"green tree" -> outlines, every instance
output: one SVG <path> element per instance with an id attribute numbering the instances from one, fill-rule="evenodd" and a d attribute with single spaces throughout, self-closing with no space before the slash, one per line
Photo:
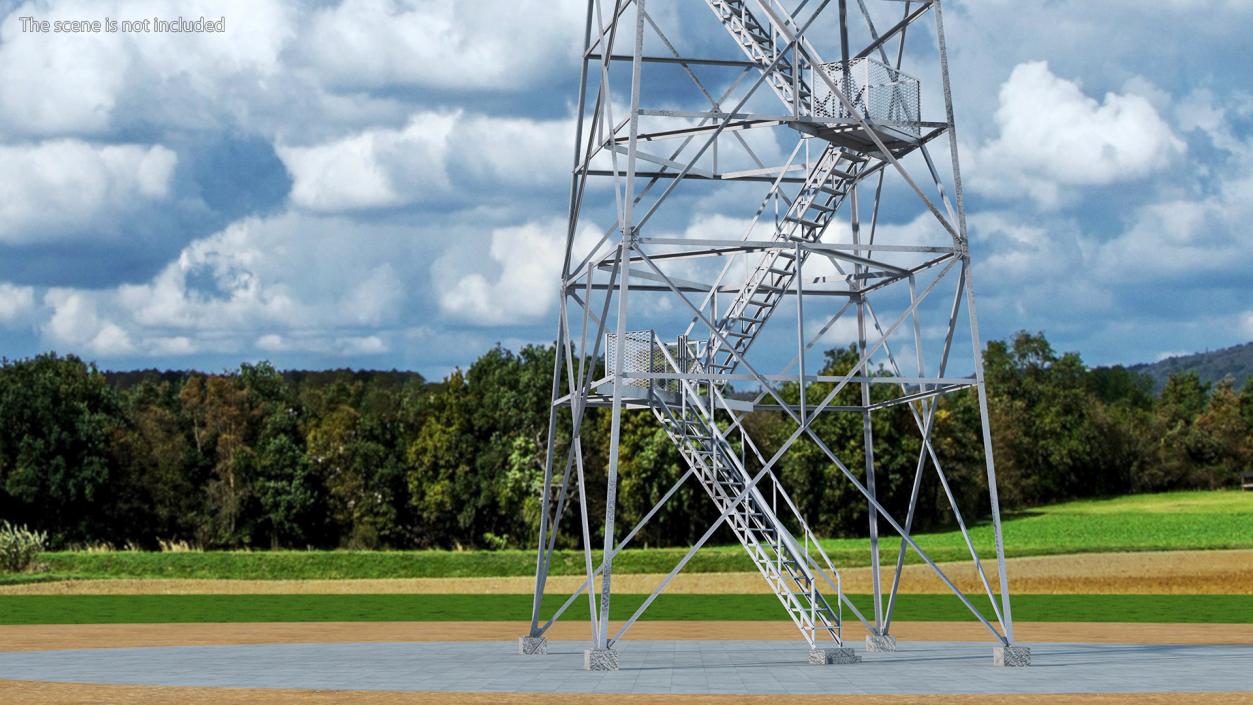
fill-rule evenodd
<path id="1" fill-rule="evenodd" d="M 238 546 L 251 544 L 253 528 L 249 521 L 257 514 L 250 505 L 255 501 L 253 486 L 255 463 L 254 439 L 257 414 L 250 401 L 248 391 L 235 375 L 207 375 L 196 373 L 189 376 L 180 392 L 180 399 L 188 416 L 195 447 L 212 469 L 212 475 L 204 487 L 206 498 L 206 519 L 198 529 L 198 543 L 211 546 Z"/>
<path id="2" fill-rule="evenodd" d="M 1131 485 L 1131 468 L 1126 453 L 1133 446 L 1094 394 L 1090 393 L 1086 369 L 1077 353 L 1056 354 L 1043 335 L 1024 332 L 1018 333 L 1009 345 L 998 341 L 989 342 L 984 359 L 1000 497 L 1007 507 L 1030 505 L 1077 497 L 1110 494 L 1124 491 Z"/>
<path id="3" fill-rule="evenodd" d="M 111 442 L 120 425 L 120 411 L 116 395 L 96 368 L 73 356 L 60 357 L 51 353 L 20 361 L 0 360 L 0 514 L 16 523 L 48 531 L 54 543 L 107 540 L 107 504 L 102 501 L 108 493 L 111 474 Z"/>
<path id="4" fill-rule="evenodd" d="M 1239 482 L 1241 473 L 1250 469 L 1253 456 L 1250 440 L 1253 432 L 1241 413 L 1241 401 L 1231 380 L 1225 380 L 1217 384 L 1209 396 L 1205 409 L 1196 417 L 1194 439 L 1189 449 L 1191 457 L 1202 476 L 1194 481 L 1194 485 L 1215 487 L 1232 486 Z"/>
<path id="5" fill-rule="evenodd" d="M 1212 485 L 1209 463 L 1221 451 L 1213 446 L 1214 440 L 1197 428 L 1196 420 L 1206 409 L 1210 386 L 1201 381 L 1195 372 L 1175 373 L 1169 377 L 1156 404 L 1152 424 L 1152 458 L 1138 479 L 1136 489 L 1144 491 L 1157 491 Z"/>
<path id="6" fill-rule="evenodd" d="M 392 414 L 368 406 L 363 413 L 345 403 L 333 408 L 311 423 L 307 438 L 308 460 L 326 484 L 331 518 L 337 528 L 341 544 L 354 548 L 376 548 L 402 546 L 408 544 L 404 525 L 404 459 L 397 451 L 402 442 L 398 432 L 401 427 Z"/>
<path id="7" fill-rule="evenodd" d="M 236 468 L 243 468 L 256 502 L 256 516 L 249 518 L 249 535 L 244 540 L 250 543 L 266 541 L 273 547 L 324 545 L 328 543 L 326 528 L 325 488 L 311 470 L 305 454 L 302 410 L 292 389 L 269 362 L 255 364 L 244 363 L 233 377 L 237 388 L 244 393 L 243 405 L 246 409 L 244 439 L 247 451 L 237 456 Z"/>
<path id="8" fill-rule="evenodd" d="M 410 503 L 415 511 L 415 541 L 424 546 L 474 545 L 478 537 L 474 533 L 476 516 L 483 501 L 479 479 L 474 476 L 475 459 L 478 448 L 473 432 L 475 411 L 464 375 L 457 369 L 443 381 L 428 391 L 423 402 L 426 417 L 408 451 L 409 468 L 407 478 Z"/>
<path id="9" fill-rule="evenodd" d="M 622 414 L 617 523 L 618 541 L 642 518 L 688 469 L 686 464 L 665 431 L 649 412 L 631 409 Z M 689 478 L 681 488 L 649 522 L 633 541 L 633 545 L 660 546 L 695 542 L 719 514 L 695 478 Z"/>
<path id="10" fill-rule="evenodd" d="M 203 486 L 209 480 L 209 470 L 194 446 L 179 400 L 179 387 L 173 380 L 144 380 L 121 394 L 125 426 L 114 435 L 113 450 L 115 472 L 110 484 L 114 486 L 117 501 L 111 510 L 116 517 L 114 542 L 131 542 L 154 548 L 159 540 L 195 541 L 205 514 Z"/>
<path id="11" fill-rule="evenodd" d="M 1240 395 L 1240 413 L 1245 423 L 1247 428 L 1253 430 L 1253 375 L 1245 380 Z M 1253 442 L 1253 439 L 1246 439 L 1246 441 Z"/>

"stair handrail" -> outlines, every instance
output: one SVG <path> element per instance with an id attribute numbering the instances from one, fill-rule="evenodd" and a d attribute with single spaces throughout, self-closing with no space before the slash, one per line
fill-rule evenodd
<path id="1" fill-rule="evenodd" d="M 807 552 L 801 550 L 799 545 L 766 501 L 756 485 L 750 494 L 773 521 L 789 550 L 806 573 L 806 577 L 813 581 L 811 561 Z M 691 408 L 697 411 L 698 417 L 710 430 L 714 440 L 723 444 L 727 447 L 731 447 L 730 441 L 710 422 L 712 411 L 707 411 L 699 395 L 691 387 L 690 380 L 680 379 L 683 391 L 682 395 L 685 399 L 690 396 L 692 400 Z M 728 455 L 732 467 L 747 481 L 749 477 L 745 468 L 732 453 Z M 673 369 L 677 369 L 677 364 L 664 345 L 659 348 Z M 711 382 L 711 388 L 717 400 L 721 401 L 722 406 L 730 411 L 723 396 Z M 767 472 L 774 482 L 779 483 L 771 467 Z M 792 511 L 796 511 L 795 506 L 791 505 Z"/>
<path id="2" fill-rule="evenodd" d="M 800 153 L 805 141 L 801 140 L 795 147 L 783 165 L 754 216 L 749 223 L 740 239 L 746 242 L 760 220 L 762 215 L 767 210 L 767 206 L 772 198 L 778 198 L 781 194 L 781 188 L 788 171 Z M 710 288 L 710 292 L 703 297 L 699 308 L 703 310 L 709 303 L 729 272 L 733 263 L 733 258 L 727 258 L 726 262 Z M 697 317 L 693 317 L 686 328 L 684 335 L 690 335 L 698 321 Z"/>
<path id="3" fill-rule="evenodd" d="M 781 598 L 785 594 L 790 594 L 788 598 L 796 607 L 788 610 L 793 620 L 804 633 L 809 632 L 808 640 L 813 644 L 814 634 L 819 628 L 819 621 L 816 617 L 819 605 L 823 607 L 822 629 L 830 631 L 833 641 L 842 646 L 842 588 L 836 583 L 836 609 L 832 609 L 830 601 L 819 592 L 813 569 L 814 565 L 811 557 L 806 553 L 799 555 L 791 549 L 790 544 L 781 544 L 769 543 L 780 558 L 785 554 L 782 546 L 789 545 L 787 553 L 792 555 L 792 564 L 801 569 L 803 575 L 810 584 L 808 617 L 807 621 L 799 619 L 797 615 L 806 613 L 794 609 L 803 609 L 803 605 L 791 593 L 779 593 L 779 586 L 774 586 L 773 579 L 763 574 L 774 587 L 777 596 Z M 677 420 L 670 405 L 663 399 L 659 399 L 660 412 L 657 406 L 653 407 L 654 414 L 661 420 L 663 416 L 673 421 Z M 752 541 L 761 550 L 762 539 L 755 537 L 751 527 L 745 526 L 743 541 Z M 779 537 L 788 535 L 785 528 L 776 518 L 773 524 Z M 705 460 L 698 456 L 694 459 L 704 471 L 709 469 Z M 784 576 L 781 569 L 775 568 L 780 581 Z M 829 613 L 834 619 L 834 623 L 829 623 L 826 617 Z M 775 477 L 771 476 L 776 488 L 781 489 Z M 830 577 L 822 574 L 828 584 L 832 584 Z M 764 509 L 766 505 L 757 502 Z M 677 434 L 671 433 L 672 439 Z M 719 448 L 726 448 L 724 444 Z"/>
<path id="4" fill-rule="evenodd" d="M 833 145 L 829 145 L 820 156 L 807 178 L 801 191 L 785 212 L 782 221 L 776 221 L 772 241 L 787 241 L 801 224 L 795 221 L 814 203 L 822 186 L 828 182 L 837 165 L 843 157 L 843 153 Z M 766 250 L 749 274 L 745 282 L 726 311 L 726 315 L 716 322 L 719 332 L 727 330 L 732 317 L 743 312 L 766 278 L 770 262 L 777 261 L 778 255 L 776 250 Z M 712 357 L 718 350 L 725 349 L 718 337 L 711 332 L 711 339 L 707 349 L 707 356 L 712 361 Z"/>
<path id="5" fill-rule="evenodd" d="M 831 579 L 806 549 L 805 560 L 836 590 L 837 604 L 837 619 L 842 628 L 842 607 L 843 603 L 842 576 L 791 498 L 784 488 L 774 470 L 771 468 L 767 470 L 767 477 L 783 498 L 786 505 L 802 529 L 807 545 L 811 540 L 835 580 Z M 720 390 L 715 386 L 712 391 L 719 402 L 730 412 L 730 408 Z M 754 453 L 760 455 L 748 435 L 742 434 L 743 441 L 754 446 Z M 778 512 L 772 511 L 778 521 Z"/>
<path id="6" fill-rule="evenodd" d="M 741 47 L 746 56 L 767 76 L 766 81 L 779 99 L 795 111 L 800 104 L 799 92 L 803 89 L 812 99 L 813 87 L 801 75 L 801 69 L 799 60 L 795 65 L 784 58 L 778 58 L 779 50 L 777 37 L 781 35 L 773 18 L 764 24 L 748 9 L 748 3 L 743 0 L 732 2 L 725 0 L 706 0 L 707 5 Z M 751 36 L 748 20 L 760 30 L 769 34 L 767 47 L 763 41 L 756 41 L 752 44 L 763 56 L 774 60 L 768 64 L 775 68 L 767 72 L 760 59 L 753 55 L 743 37 Z M 787 67 L 791 73 L 792 81 L 784 84 L 780 79 L 784 73 L 778 67 Z M 727 19 L 735 16 L 742 31 L 738 32 L 728 25 Z M 796 59 L 803 59 L 802 52 L 793 52 Z M 783 90 L 793 94 L 791 99 L 784 95 Z M 721 12 L 723 8 L 727 10 L 726 15 Z"/>

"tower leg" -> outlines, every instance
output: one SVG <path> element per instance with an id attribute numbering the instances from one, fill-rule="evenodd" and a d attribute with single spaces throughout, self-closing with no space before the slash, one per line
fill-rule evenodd
<path id="1" fill-rule="evenodd" d="M 559 316 L 558 335 L 554 350 L 553 380 L 549 415 L 541 506 L 541 517 L 537 543 L 536 574 L 530 628 L 527 636 L 521 637 L 519 643 L 520 653 L 528 655 L 546 653 L 546 642 L 539 629 L 539 615 L 549 567 L 550 532 L 555 534 L 556 527 L 549 522 L 553 477 L 554 451 L 557 421 L 557 408 L 555 402 L 560 392 L 560 377 L 562 370 L 562 354 L 565 343 L 566 330 L 563 316 Z M 523 641 L 542 642 L 543 648 L 536 646 L 526 647 Z M 562 491 L 564 496 L 565 483 L 563 479 Z"/>

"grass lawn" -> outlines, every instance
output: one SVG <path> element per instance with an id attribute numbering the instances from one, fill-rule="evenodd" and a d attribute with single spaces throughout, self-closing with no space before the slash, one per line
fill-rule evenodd
<path id="1" fill-rule="evenodd" d="M 434 621 L 529 620 L 530 595 L 479 595 L 185 595 L 89 596 L 0 596 L 0 624 L 387 621 Z M 1253 623 L 1253 595 L 1038 595 L 1026 594 L 1013 597 L 1016 621 L 1227 623 Z M 652 620 L 780 620 L 783 613 L 773 595 L 662 595 L 641 618 Z M 937 621 L 974 620 L 973 616 L 951 595 L 902 595 L 898 602 L 896 618 L 905 621 Z M 613 597 L 613 619 L 623 619 L 636 609 L 646 596 L 624 594 Z M 585 602 L 577 602 L 566 615 L 570 619 L 586 618 Z M 546 614 L 550 614 L 564 596 L 544 600 Z M 869 595 L 851 596 L 859 607 L 869 608 Z M 846 609 L 845 619 L 855 619 Z"/>
<path id="2" fill-rule="evenodd" d="M 530 550 L 495 551 L 293 551 L 152 553 L 136 552 L 58 552 L 41 556 L 48 569 L 41 575 L 0 576 L 0 582 L 60 578 L 339 579 L 367 578 L 533 576 L 536 556 Z M 1168 493 L 1066 503 L 1034 509 L 1007 517 L 1004 530 L 1007 555 L 1012 557 L 1090 552 L 1253 548 L 1253 493 L 1234 491 Z M 618 573 L 663 573 L 669 571 L 687 549 L 627 549 L 614 562 Z M 684 570 L 691 572 L 750 571 L 754 569 L 739 546 L 714 546 L 700 551 Z M 918 537 L 920 545 L 934 560 L 961 560 L 969 558 L 958 531 L 946 531 Z M 869 545 L 867 539 L 832 539 L 823 543 L 838 568 L 869 565 Z M 553 574 L 582 574 L 583 558 L 579 551 L 560 551 L 554 558 Z M 992 556 L 992 526 L 982 523 L 971 531 L 981 555 Z M 889 537 L 880 546 L 886 560 L 893 561 L 900 542 Z M 920 562 L 911 552 L 909 562 Z"/>

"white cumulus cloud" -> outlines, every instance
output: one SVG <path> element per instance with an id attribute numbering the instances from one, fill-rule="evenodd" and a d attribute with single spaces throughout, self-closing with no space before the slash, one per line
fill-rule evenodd
<path id="1" fill-rule="evenodd" d="M 311 19 L 304 50 L 311 65 L 331 84 L 348 87 L 391 85 L 411 85 L 459 89 L 520 89 L 558 66 L 573 66 L 578 54 L 587 6 L 582 0 L 476 0 L 468 2 L 453 0 L 347 0 L 337 5 L 316 10 Z"/>
<path id="2" fill-rule="evenodd" d="M 18 321 L 30 314 L 34 307 L 34 288 L 27 286 L 19 286 L 6 282 L 0 282 L 0 325 L 7 325 Z"/>
<path id="3" fill-rule="evenodd" d="M 1246 281 L 1248 272 L 1253 270 L 1253 233 L 1248 226 L 1253 220 L 1253 177 L 1246 177 L 1223 182 L 1217 193 L 1203 198 L 1173 198 L 1162 202 L 1149 204 L 1136 211 L 1129 227 L 1114 238 L 1102 244 L 1097 254 L 1097 268 L 1106 280 L 1119 282 L 1139 282 L 1149 275 L 1160 280 L 1194 282 L 1234 277 Z"/>
<path id="4" fill-rule="evenodd" d="M 335 212 L 456 200 L 476 200 L 503 186 L 525 188 L 564 182 L 573 124 L 570 120 L 547 121 L 493 117 L 477 114 L 426 111 L 414 114 L 404 128 L 372 128 L 334 140 L 307 146 L 280 145 L 276 151 L 294 180 L 290 198 L 297 205 L 310 211 Z"/>
<path id="5" fill-rule="evenodd" d="M 122 123 L 153 122 L 208 127 L 223 115 L 241 118 L 256 114 L 285 82 L 273 79 L 281 67 L 280 54 L 296 33 L 297 9 L 276 0 L 196 0 L 128 2 L 118 1 L 56 0 L 24 3 L 11 11 L 0 25 L 0 122 L 16 132 L 34 135 L 101 134 Z M 23 15 L 50 21 L 112 18 L 120 21 L 150 18 L 227 17 L 226 33 L 158 33 L 154 32 L 48 33 L 23 32 L 18 22 Z"/>
<path id="6" fill-rule="evenodd" d="M 53 344 L 74 350 L 107 357 L 132 353 L 135 347 L 128 333 L 118 324 L 99 313 L 96 299 L 91 293 L 64 289 L 52 289 L 45 295 L 45 305 L 52 309 L 52 315 L 43 327 L 44 336 Z"/>
<path id="7" fill-rule="evenodd" d="M 1106 185 L 1140 178 L 1161 170 L 1185 150 L 1185 146 L 1145 96 L 1107 92 L 1101 103 L 1085 94 L 1078 83 L 1054 75 L 1045 61 L 1019 63 L 1001 88 L 995 117 L 1000 133 L 973 154 L 971 173 L 974 189 L 998 197 L 1028 197 L 1044 207 L 1057 207 L 1071 187 Z"/>
<path id="8" fill-rule="evenodd" d="M 68 139 L 25 145 L 0 146 L 0 242 L 19 244 L 35 242 L 89 228 L 98 231 L 111 220 L 169 196 L 171 179 L 177 162 L 177 154 L 162 145 L 99 145 Z"/>
<path id="9" fill-rule="evenodd" d="M 486 258 L 479 258 L 479 267 L 473 271 L 463 272 L 457 253 L 449 252 L 432 264 L 432 278 L 440 288 L 439 305 L 443 315 L 476 325 L 499 325 L 532 323 L 554 310 L 560 288 L 560 276 L 565 250 L 566 222 L 555 217 L 514 227 L 498 228 L 492 231 Z M 600 233 L 586 225 L 576 236 L 575 252 L 587 252 L 600 237 Z"/>
<path id="10" fill-rule="evenodd" d="M 40 327 L 45 342 L 63 350 L 83 352 L 103 357 L 235 352 L 253 349 L 264 351 L 313 351 L 335 354 L 366 355 L 388 351 L 387 333 L 411 325 L 407 305 L 415 294 L 408 283 L 425 274 L 421 240 L 412 229 L 289 213 L 269 218 L 247 218 L 186 246 L 178 257 L 147 282 L 106 289 L 53 288 L 43 297 L 50 314 Z"/>

